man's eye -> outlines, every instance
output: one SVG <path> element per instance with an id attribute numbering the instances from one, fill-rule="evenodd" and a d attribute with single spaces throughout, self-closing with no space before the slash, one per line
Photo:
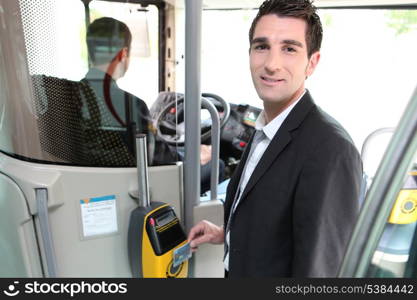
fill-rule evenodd
<path id="1" fill-rule="evenodd" d="M 289 46 L 285 47 L 284 46 L 284 51 L 289 52 L 296 52 L 296 49 L 292 47 L 287 47 Z"/>
<path id="2" fill-rule="evenodd" d="M 268 46 L 264 44 L 257 44 L 259 45 L 255 45 L 254 48 L 256 50 L 264 50 L 268 49 Z"/>

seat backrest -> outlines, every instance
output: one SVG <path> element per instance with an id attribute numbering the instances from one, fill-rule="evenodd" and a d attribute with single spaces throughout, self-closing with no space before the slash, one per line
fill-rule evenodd
<path id="1" fill-rule="evenodd" d="M 109 129 L 102 126 L 111 116 L 104 107 L 105 104 L 96 97 L 91 87 L 84 81 L 74 81 L 42 75 L 32 75 L 35 98 L 35 104 L 38 116 L 38 123 L 40 130 L 41 145 L 43 150 L 66 163 L 73 165 L 103 167 L 132 167 L 136 165 L 134 153 L 128 150 L 126 141 L 127 137 L 126 128 Z"/>

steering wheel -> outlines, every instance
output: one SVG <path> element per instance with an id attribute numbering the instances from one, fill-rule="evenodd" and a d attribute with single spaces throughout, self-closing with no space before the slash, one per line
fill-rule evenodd
<path id="1" fill-rule="evenodd" d="M 170 102 L 162 108 L 155 121 L 155 125 L 157 132 L 157 136 L 165 142 L 171 145 L 184 146 L 185 140 L 184 106 L 184 96 L 179 94 L 180 97 L 175 101 Z M 230 116 L 230 104 L 224 100 L 224 99 L 217 95 L 209 93 L 203 93 L 202 97 L 206 99 L 210 99 L 219 112 L 220 118 L 220 128 L 224 127 Z M 201 141 L 204 142 L 211 136 L 211 122 L 202 122 L 202 128 Z"/>

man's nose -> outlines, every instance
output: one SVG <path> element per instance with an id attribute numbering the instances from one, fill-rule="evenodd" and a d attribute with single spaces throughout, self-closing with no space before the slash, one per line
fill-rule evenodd
<path id="1" fill-rule="evenodd" d="M 265 60 L 265 68 L 267 72 L 272 73 L 273 73 L 281 69 L 282 65 L 282 59 L 278 51 L 272 51 L 272 48 Z"/>

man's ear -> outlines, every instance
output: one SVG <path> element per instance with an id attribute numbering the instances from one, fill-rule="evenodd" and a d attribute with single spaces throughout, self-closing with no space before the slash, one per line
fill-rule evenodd
<path id="1" fill-rule="evenodd" d="M 314 53 L 313 53 L 310 58 L 308 64 L 307 68 L 306 69 L 306 77 L 308 77 L 312 75 L 320 59 L 320 52 L 318 51 Z"/>
<path id="2" fill-rule="evenodd" d="M 118 61 L 123 61 L 128 58 L 128 53 L 129 55 L 128 51 L 129 52 L 127 47 L 124 47 L 118 52 L 117 57 Z"/>

